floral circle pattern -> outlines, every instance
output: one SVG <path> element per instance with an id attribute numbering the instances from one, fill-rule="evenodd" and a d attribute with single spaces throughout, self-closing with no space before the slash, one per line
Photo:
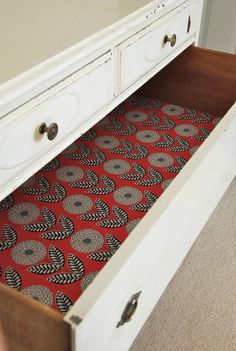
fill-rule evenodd
<path id="1" fill-rule="evenodd" d="M 147 114 L 141 111 L 130 111 L 132 112 L 127 112 L 125 115 L 126 119 L 132 122 L 142 122 L 146 120 L 147 120 L 148 116 Z"/>
<path id="2" fill-rule="evenodd" d="M 144 130 L 136 133 L 136 137 L 139 141 L 147 143 L 152 143 L 158 141 L 160 139 L 160 135 L 156 132 L 151 130 Z"/>
<path id="3" fill-rule="evenodd" d="M 140 202 L 143 197 L 143 195 L 141 191 L 133 187 L 127 186 L 126 186 L 118 189 L 114 192 L 113 197 L 116 202 L 120 204 L 127 205 L 132 205 L 137 203 Z"/>
<path id="4" fill-rule="evenodd" d="M 66 212 L 74 214 L 82 214 L 89 211 L 93 206 L 93 202 L 90 197 L 89 197 L 85 195 L 72 195 L 68 197 L 63 201 L 63 207 Z"/>
<path id="5" fill-rule="evenodd" d="M 80 283 L 80 287 L 83 292 L 90 284 L 91 284 L 98 273 L 98 271 L 94 271 L 96 272 L 92 272 L 82 278 Z"/>
<path id="6" fill-rule="evenodd" d="M 163 112 L 168 115 L 177 116 L 183 113 L 184 113 L 184 108 L 181 107 L 173 104 L 168 104 L 166 105 L 161 108 L 162 112 Z"/>
<path id="7" fill-rule="evenodd" d="M 107 135 L 109 136 L 101 136 L 95 139 L 95 144 L 99 147 L 105 149 L 111 149 L 116 148 L 119 144 L 119 140 L 117 138 Z"/>
<path id="8" fill-rule="evenodd" d="M 13 261 L 19 264 L 24 265 L 34 265 L 34 264 L 39 262 L 40 261 L 45 257 L 47 252 L 45 247 L 41 242 L 34 240 L 27 240 L 15 245 L 12 250 L 11 253 Z"/>
<path id="9" fill-rule="evenodd" d="M 170 155 L 166 153 L 156 153 L 154 154 L 150 154 L 152 155 L 148 156 L 148 161 L 151 165 L 159 167 L 167 167 L 173 164 L 174 162 L 174 158 Z"/>
<path id="10" fill-rule="evenodd" d="M 174 128 L 176 133 L 181 136 L 190 137 L 197 135 L 199 131 L 198 128 L 190 124 L 183 124 L 179 125 Z"/>
<path id="11" fill-rule="evenodd" d="M 131 167 L 129 163 L 126 161 L 119 159 L 113 159 L 115 160 L 111 160 L 104 163 L 104 170 L 109 173 L 114 174 L 121 175 L 128 172 L 129 171 Z"/>
<path id="12" fill-rule="evenodd" d="M 56 175 L 57 179 L 58 179 L 65 182 L 71 182 L 79 180 L 83 177 L 84 173 L 84 172 L 80 167 L 74 166 L 66 166 L 60 168 L 56 171 Z"/>
<path id="13" fill-rule="evenodd" d="M 90 253 L 100 249 L 103 245 L 104 241 L 103 237 L 98 231 L 91 229 L 84 229 L 79 231 L 72 235 L 70 241 L 72 248 L 79 252 Z"/>
<path id="14" fill-rule="evenodd" d="M 163 103 L 158 100 L 137 95 L 133 95 L 90 129 L 64 151 L 58 155 L 21 186 L 0 202 L 0 258 L 0 281 L 63 313 L 66 313 L 99 272 L 128 236 L 145 229 L 145 222 L 139 223 L 155 201 L 171 183 L 183 166 L 200 146 L 219 120 L 217 115 Z M 166 191 L 170 191 L 174 184 Z"/>
<path id="15" fill-rule="evenodd" d="M 132 232 L 133 229 L 137 226 L 141 219 L 135 219 L 131 221 L 126 225 L 126 231 L 128 235 Z"/>
<path id="16" fill-rule="evenodd" d="M 16 205 L 9 209 L 8 213 L 8 217 L 11 222 L 18 224 L 28 224 L 35 221 L 39 216 L 40 215 L 40 211 L 38 207 L 35 204 L 26 202 L 24 203 L 20 203 Z"/>
<path id="17" fill-rule="evenodd" d="M 33 298 L 33 299 L 46 305 L 50 307 L 52 305 L 53 301 L 53 296 L 51 292 L 47 287 L 39 285 L 32 285 L 20 291 L 24 294 L 28 296 Z"/>

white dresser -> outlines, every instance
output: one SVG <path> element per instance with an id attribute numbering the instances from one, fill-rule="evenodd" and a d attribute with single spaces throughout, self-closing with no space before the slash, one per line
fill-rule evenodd
<path id="1" fill-rule="evenodd" d="M 139 88 L 142 93 L 152 97 L 169 98 L 174 103 L 224 115 L 222 120 L 157 202 L 145 216 L 93 282 L 65 316 L 64 316 L 0 284 L 0 346 L 2 351 L 42 351 L 46 350 L 67 351 L 124 351 L 128 349 L 215 207 L 236 173 L 236 104 L 231 108 L 236 98 L 236 60 L 234 55 L 204 50 L 190 45 L 197 44 L 203 4 L 203 0 L 146 0 L 56 1 L 31 2 L 24 0 L 16 4 L 5 0 L 0 3 L 1 42 L 0 55 L 0 200 L 3 199 Z"/>

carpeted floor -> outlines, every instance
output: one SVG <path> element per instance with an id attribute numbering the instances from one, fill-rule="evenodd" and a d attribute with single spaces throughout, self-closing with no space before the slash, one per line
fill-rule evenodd
<path id="1" fill-rule="evenodd" d="M 207 223 L 194 245 L 149 318 L 130 350 L 131 351 L 231 351 L 236 350 L 236 177 Z"/>

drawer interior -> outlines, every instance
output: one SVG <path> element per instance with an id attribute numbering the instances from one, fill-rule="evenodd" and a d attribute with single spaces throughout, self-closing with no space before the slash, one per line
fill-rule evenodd
<path id="1" fill-rule="evenodd" d="M 173 103 L 211 113 L 215 113 L 219 116 L 224 116 L 229 109 L 236 101 L 236 55 L 190 46 L 180 55 L 142 87 L 138 92 L 141 95 L 157 98 L 163 101 L 170 101 Z"/>
<path id="2" fill-rule="evenodd" d="M 12 288 L 62 313 L 66 313 L 113 255 L 131 232 L 175 177 L 214 128 L 236 99 L 235 56 L 190 47 L 173 62 L 133 95 L 118 107 L 20 187 L 0 203 L 0 281 Z"/>

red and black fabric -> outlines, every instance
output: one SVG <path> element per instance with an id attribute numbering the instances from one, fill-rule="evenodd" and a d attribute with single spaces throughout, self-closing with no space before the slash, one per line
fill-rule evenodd
<path id="1" fill-rule="evenodd" d="M 139 96 L 133 95 L 108 115 L 10 195 L 0 203 L 0 281 L 45 304 L 66 313 L 72 305 L 117 250 L 141 219 L 163 192 L 201 144 L 207 137 L 219 120 L 217 116 Z"/>

